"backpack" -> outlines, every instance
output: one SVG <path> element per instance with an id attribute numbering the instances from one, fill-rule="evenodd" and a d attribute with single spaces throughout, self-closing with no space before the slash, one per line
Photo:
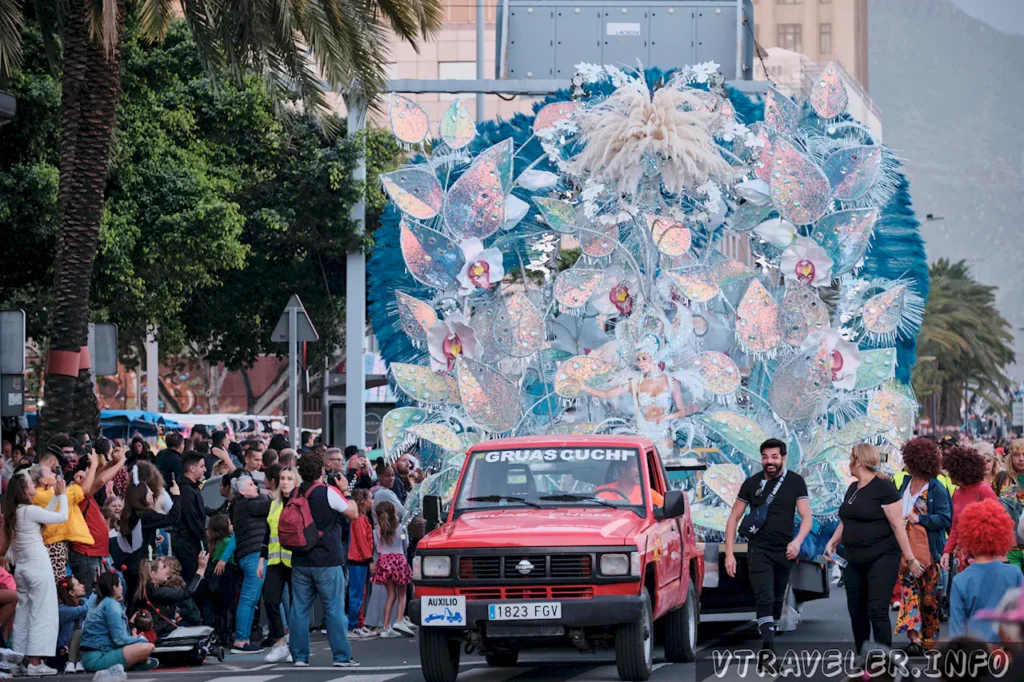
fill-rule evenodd
<path id="1" fill-rule="evenodd" d="M 322 486 L 319 482 L 309 488 L 304 494 L 293 494 L 285 504 L 280 516 L 278 527 L 278 536 L 280 544 L 285 548 L 294 551 L 310 551 L 319 542 L 322 532 L 318 529 L 309 504 L 309 498 L 313 491 Z"/>

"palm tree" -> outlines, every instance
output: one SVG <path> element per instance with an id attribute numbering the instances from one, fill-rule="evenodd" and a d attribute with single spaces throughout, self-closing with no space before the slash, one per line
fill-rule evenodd
<path id="1" fill-rule="evenodd" d="M 917 339 L 919 363 L 914 369 L 912 380 L 915 391 L 919 397 L 937 401 L 939 421 L 946 425 L 959 425 L 961 419 L 960 406 L 981 399 L 996 411 L 1005 412 L 1012 382 L 1004 370 L 1015 361 L 1009 324 L 995 306 L 995 287 L 982 285 L 973 279 L 965 262 L 952 263 L 946 259 L 940 259 L 930 267 L 930 292 L 922 326 Z"/>
<path id="2" fill-rule="evenodd" d="M 385 88 L 388 45 L 395 36 L 416 46 L 419 40 L 433 35 L 442 25 L 442 0 L 136 0 L 0 0 L 0 83 L 20 63 L 23 10 L 35 13 L 53 54 L 63 58 L 59 202 L 59 230 L 44 407 L 40 427 L 43 432 L 68 431 L 77 426 L 95 432 L 98 426 L 89 373 L 79 368 L 78 354 L 87 341 L 90 287 L 101 219 L 111 142 L 115 127 L 119 85 L 120 43 L 128 11 L 137 11 L 144 35 L 156 41 L 164 36 L 173 18 L 181 15 L 191 29 L 207 65 L 234 73 L 259 72 L 275 90 L 297 93 L 307 108 L 320 111 L 326 108 L 324 88 L 344 90 L 357 83 L 370 101 Z M 76 407 L 75 389 L 88 403 Z"/>

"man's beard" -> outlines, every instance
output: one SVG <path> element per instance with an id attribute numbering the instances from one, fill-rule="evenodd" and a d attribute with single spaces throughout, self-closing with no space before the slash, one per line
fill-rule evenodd
<path id="1" fill-rule="evenodd" d="M 781 467 L 773 464 L 770 464 L 763 467 L 766 474 L 769 478 L 773 478 L 777 477 L 780 473 Z"/>

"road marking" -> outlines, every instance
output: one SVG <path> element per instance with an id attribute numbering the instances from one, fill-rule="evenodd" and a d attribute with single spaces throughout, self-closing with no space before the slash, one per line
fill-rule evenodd
<path id="1" fill-rule="evenodd" d="M 421 669 L 421 665 L 417 664 L 409 664 L 407 665 L 379 666 L 359 666 L 358 671 L 380 672 L 417 670 Z M 275 667 L 273 671 L 282 672 L 287 671 L 299 673 L 309 671 L 321 672 L 326 671 L 333 671 L 337 672 L 339 669 L 332 666 L 309 666 L 302 668 L 296 668 L 289 664 L 289 665 Z M 471 667 L 478 667 L 487 665 L 484 661 L 477 662 L 461 663 L 460 668 Z M 238 678 L 232 677 L 231 680 L 237 680 Z"/>
<path id="2" fill-rule="evenodd" d="M 218 677 L 205 681 L 208 682 L 267 682 L 282 677 L 279 675 L 236 675 L 238 676 Z"/>
<path id="3" fill-rule="evenodd" d="M 348 675 L 328 681 L 331 682 L 387 682 L 398 677 L 403 677 L 406 673 L 398 673 L 396 674 L 364 675 L 355 674 L 353 675 Z"/>

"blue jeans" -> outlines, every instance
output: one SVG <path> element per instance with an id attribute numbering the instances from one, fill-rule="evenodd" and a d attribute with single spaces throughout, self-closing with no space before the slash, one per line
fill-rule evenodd
<path id="1" fill-rule="evenodd" d="M 348 567 L 349 576 L 348 595 L 348 621 L 350 630 L 358 626 L 360 613 L 363 601 L 369 570 L 368 566 L 350 564 Z"/>
<path id="2" fill-rule="evenodd" d="M 238 563 L 243 575 L 243 579 L 236 613 L 235 636 L 236 642 L 248 642 L 250 638 L 254 613 L 260 598 L 264 580 L 256 575 L 260 558 L 259 552 L 253 552 L 240 558 Z"/>
<path id="3" fill-rule="evenodd" d="M 345 589 L 344 573 L 342 566 L 328 567 L 293 567 L 291 589 L 292 605 L 290 615 L 290 651 L 295 662 L 308 662 L 310 653 L 309 626 L 310 614 L 316 595 L 320 595 L 323 604 L 329 641 L 333 656 L 333 663 L 348 662 L 352 657 L 350 644 L 347 637 L 347 619 L 344 611 Z"/>

